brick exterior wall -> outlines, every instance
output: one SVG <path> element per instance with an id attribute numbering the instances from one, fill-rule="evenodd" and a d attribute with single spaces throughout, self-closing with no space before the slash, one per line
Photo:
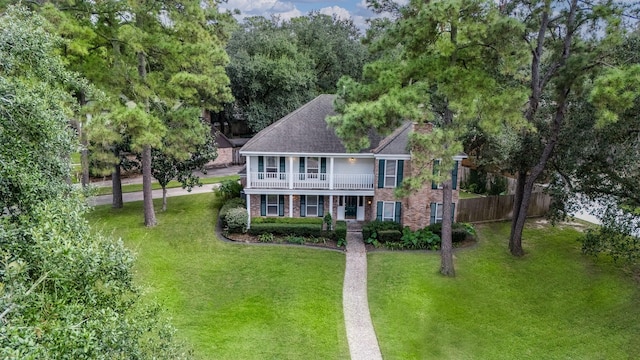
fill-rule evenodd
<path id="1" fill-rule="evenodd" d="M 300 217 L 300 195 L 284 195 L 284 217 L 289 217 L 289 197 L 292 196 L 293 198 L 293 217 Z M 251 218 L 261 217 L 260 206 L 261 208 L 261 195 L 257 194 L 248 195 L 250 198 L 250 214 Z M 323 210 L 323 214 L 326 214 L 329 208 L 329 196 L 325 194 L 324 199 Z M 334 220 L 336 217 L 335 215 L 337 210 L 337 197 L 334 196 Z"/>
<path id="2" fill-rule="evenodd" d="M 376 205 L 377 201 L 398 201 L 402 202 L 402 208 L 401 221 L 404 226 L 409 226 L 413 231 L 428 226 L 430 221 L 430 203 L 442 203 L 442 189 L 431 189 L 431 183 L 424 184 L 423 188 L 411 194 L 409 197 L 400 199 L 396 198 L 393 188 L 378 188 L 379 162 L 376 160 L 374 167 L 374 199 L 370 211 L 370 215 L 365 218 L 369 220 L 375 220 L 377 210 Z M 406 178 L 413 176 L 418 170 L 412 168 L 410 160 L 405 160 L 403 177 Z M 425 133 L 431 132 L 432 128 L 432 124 L 428 123 L 426 124 L 414 124 L 414 131 Z M 458 184 L 452 195 L 452 199 L 453 203 L 457 204 L 459 199 L 459 188 L 460 176 L 458 176 Z M 461 162 L 457 166 L 460 173 Z"/>

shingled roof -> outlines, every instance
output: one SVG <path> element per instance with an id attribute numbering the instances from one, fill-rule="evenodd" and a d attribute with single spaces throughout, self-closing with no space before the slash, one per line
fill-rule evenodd
<path id="1" fill-rule="evenodd" d="M 242 152 L 296 153 L 346 153 L 346 149 L 331 127 L 325 121 L 326 117 L 336 115 L 333 104 L 336 95 L 321 95 L 259 132 L 241 148 Z M 365 149 L 360 152 L 368 152 L 380 143 L 380 137 L 372 134 L 369 138 L 372 145 L 369 149 Z"/>
<path id="2" fill-rule="evenodd" d="M 373 153 L 378 154 L 393 155 L 406 154 L 410 154 L 408 149 L 408 145 L 409 133 L 412 131 L 413 127 L 411 122 L 405 122 L 402 126 L 397 129 L 390 135 L 383 139 L 376 148 L 372 150 Z"/>

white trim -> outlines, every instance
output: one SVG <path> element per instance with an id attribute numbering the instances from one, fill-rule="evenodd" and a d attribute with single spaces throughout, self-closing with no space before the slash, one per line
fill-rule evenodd
<path id="1" fill-rule="evenodd" d="M 247 224 L 247 229 L 249 229 L 251 224 L 251 208 L 250 195 L 249 197 L 246 193 L 245 195 L 246 199 L 246 207 L 248 215 Z"/>
<path id="2" fill-rule="evenodd" d="M 265 195 L 269 194 L 288 195 L 322 195 L 327 196 L 334 195 L 338 196 L 342 195 L 349 196 L 374 196 L 374 190 L 308 190 L 274 189 L 259 189 L 255 188 L 249 189 L 245 188 L 245 193 L 249 195 Z"/>
<path id="3" fill-rule="evenodd" d="M 405 154 L 394 155 L 382 154 L 374 154 L 374 158 L 377 160 L 411 160 L 411 155 Z"/>
<path id="4" fill-rule="evenodd" d="M 396 202 L 394 201 L 382 201 L 383 205 L 382 213 L 381 216 L 381 220 L 383 221 L 395 221 L 396 215 L 395 217 L 395 212 Z M 388 217 L 385 217 L 385 207 L 387 204 L 391 204 L 392 208 L 392 214 L 390 220 L 389 219 Z"/>
<path id="5" fill-rule="evenodd" d="M 251 166 L 250 157 L 246 157 L 246 167 L 245 165 L 246 173 L 245 175 L 247 179 L 245 190 L 251 188 L 251 183 L 249 179 L 249 175 L 251 171 Z"/>
<path id="6" fill-rule="evenodd" d="M 348 158 L 360 158 L 367 159 L 374 158 L 374 154 L 370 153 L 299 153 L 277 152 L 255 152 L 257 151 L 245 152 L 241 151 L 239 155 L 246 156 L 280 156 L 303 157 L 325 157 Z"/>
<path id="7" fill-rule="evenodd" d="M 292 218 L 293 216 L 293 196 L 289 195 L 288 197 L 289 201 L 289 217 Z"/>

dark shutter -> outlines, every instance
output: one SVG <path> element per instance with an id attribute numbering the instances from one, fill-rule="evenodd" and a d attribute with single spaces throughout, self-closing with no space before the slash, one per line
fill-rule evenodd
<path id="1" fill-rule="evenodd" d="M 259 156 L 258 159 L 258 173 L 259 171 L 258 178 L 260 179 L 264 179 L 264 156 Z"/>
<path id="2" fill-rule="evenodd" d="M 284 216 L 284 200 L 285 196 L 283 195 L 279 195 L 279 216 Z"/>
<path id="3" fill-rule="evenodd" d="M 285 163 L 285 157 L 280 157 L 279 160 L 279 171 L 282 173 L 286 172 Z"/>
<path id="4" fill-rule="evenodd" d="M 400 223 L 401 223 L 401 202 L 396 202 L 395 205 L 395 222 Z"/>
<path id="5" fill-rule="evenodd" d="M 452 219 L 452 223 L 456 222 L 455 221 L 455 205 L 457 204 L 453 203 L 452 204 L 452 215 L 451 213 Z"/>
<path id="6" fill-rule="evenodd" d="M 261 201 L 260 210 L 261 216 L 266 216 L 266 195 L 261 195 Z"/>
<path id="7" fill-rule="evenodd" d="M 385 161 L 384 159 L 380 159 L 378 169 L 379 167 L 378 180 L 378 188 L 382 188 L 384 187 L 385 167 Z"/>
<path id="8" fill-rule="evenodd" d="M 305 217 L 306 215 L 306 195 L 301 195 L 300 198 L 300 215 L 301 217 Z"/>
<path id="9" fill-rule="evenodd" d="M 430 203 L 430 224 L 432 224 L 436 223 L 436 203 Z"/>
<path id="10" fill-rule="evenodd" d="M 299 174 L 300 172 L 299 179 L 301 180 L 305 180 L 305 174 L 304 176 L 305 170 L 305 159 L 304 157 L 300 157 L 299 160 Z"/>
<path id="11" fill-rule="evenodd" d="M 318 210 L 317 212 L 319 217 L 323 217 L 324 215 L 324 196 L 319 196 L 318 199 Z"/>
<path id="12" fill-rule="evenodd" d="M 452 189 L 455 190 L 456 190 L 457 186 L 458 166 L 458 161 L 455 161 L 454 168 L 452 171 Z"/>
<path id="13" fill-rule="evenodd" d="M 382 220 L 383 208 L 383 203 L 382 201 L 378 201 L 377 204 L 377 211 L 376 218 L 379 222 L 380 221 Z"/>
<path id="14" fill-rule="evenodd" d="M 432 173 L 434 176 L 438 174 L 439 160 L 434 160 L 433 163 L 433 171 Z M 434 181 L 432 181 L 432 189 L 438 189 L 438 184 Z"/>
<path id="15" fill-rule="evenodd" d="M 320 173 L 326 173 L 326 165 L 327 159 L 325 157 L 321 157 L 323 158 L 320 158 Z"/>
<path id="16" fill-rule="evenodd" d="M 396 187 L 400 187 L 402 185 L 403 177 L 403 168 L 404 160 L 398 160 L 397 163 L 397 167 L 396 172 L 397 170 L 396 183 Z"/>

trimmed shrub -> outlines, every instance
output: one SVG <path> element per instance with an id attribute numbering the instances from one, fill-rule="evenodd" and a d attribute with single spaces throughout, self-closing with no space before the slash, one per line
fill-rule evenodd
<path id="1" fill-rule="evenodd" d="M 222 206 L 219 211 L 219 217 L 221 220 L 223 228 L 228 226 L 226 222 L 225 218 L 229 210 L 237 208 L 246 208 L 246 204 L 245 201 L 240 198 L 234 198 L 225 202 Z"/>
<path id="2" fill-rule="evenodd" d="M 252 235 L 259 235 L 265 233 L 271 233 L 277 236 L 291 236 L 314 237 L 328 237 L 331 235 L 326 232 L 322 231 L 321 227 L 314 224 L 294 224 L 272 223 L 257 223 L 259 224 L 252 223 L 248 233 Z"/>
<path id="3" fill-rule="evenodd" d="M 398 230 L 392 229 L 394 230 L 379 230 L 377 233 L 377 238 L 378 242 L 383 243 L 397 243 L 401 241 L 402 237 L 402 233 Z"/>
<path id="4" fill-rule="evenodd" d="M 461 242 L 467 239 L 468 236 L 475 236 L 475 231 L 470 224 L 456 223 L 452 223 L 452 242 L 454 243 Z M 441 238 L 442 234 L 442 223 L 437 223 L 435 224 L 431 224 L 426 228 Z"/>
<path id="5" fill-rule="evenodd" d="M 228 211 L 225 216 L 225 221 L 227 229 L 231 232 L 244 232 L 246 229 L 248 221 L 248 214 L 245 208 L 233 208 Z"/>
<path id="6" fill-rule="evenodd" d="M 223 200 L 231 199 L 236 198 L 240 198 L 240 195 L 243 188 L 242 184 L 237 180 L 225 180 L 220 183 L 220 186 L 216 189 L 214 191 L 217 197 Z"/>
<path id="7" fill-rule="evenodd" d="M 363 226 L 362 231 L 364 241 L 367 243 L 381 242 L 378 237 L 378 232 L 386 230 L 395 230 L 401 233 L 402 229 L 402 225 L 396 222 L 375 220 L 368 223 Z"/>
<path id="8" fill-rule="evenodd" d="M 340 240 L 344 240 L 346 241 L 347 230 L 347 226 L 346 221 L 337 221 L 336 223 L 335 230 L 332 232 L 333 236 L 333 240 L 340 242 Z"/>

